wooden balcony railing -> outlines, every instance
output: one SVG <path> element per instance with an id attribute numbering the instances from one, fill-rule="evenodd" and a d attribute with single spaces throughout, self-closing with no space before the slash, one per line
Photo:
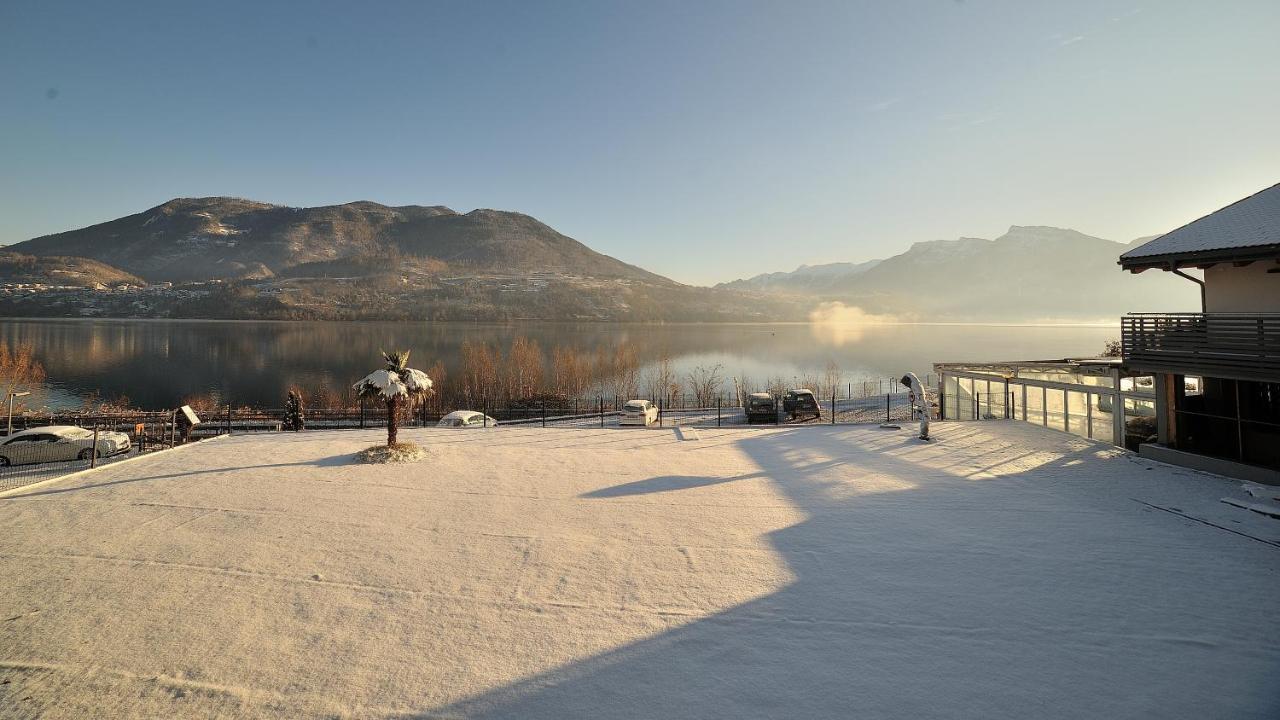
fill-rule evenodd
<path id="1" fill-rule="evenodd" d="M 1280 382 L 1280 314 L 1214 313 L 1182 313 L 1178 314 L 1130 314 L 1122 317 L 1121 336 L 1125 363 L 1134 369 L 1236 379 Z"/>

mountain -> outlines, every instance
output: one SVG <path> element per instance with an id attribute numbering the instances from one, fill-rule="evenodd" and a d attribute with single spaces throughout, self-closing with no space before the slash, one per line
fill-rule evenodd
<path id="1" fill-rule="evenodd" d="M 468 272 L 530 273 L 539 272 L 634 280 L 662 284 L 673 282 L 595 251 L 533 218 L 519 213 L 480 209 L 462 215 L 442 205 L 390 207 L 368 201 L 312 208 L 294 208 L 234 198 L 176 198 L 149 210 L 85 228 L 41 237 L 11 246 L 11 250 L 33 255 L 79 256 L 105 262 L 154 282 L 184 282 L 221 279 L 266 279 L 299 265 L 390 253 L 438 261 Z"/>
<path id="2" fill-rule="evenodd" d="M 826 291 L 834 284 L 853 276 L 860 274 L 877 266 L 882 260 L 872 260 L 859 263 L 842 262 L 817 265 L 801 265 L 795 271 L 767 273 L 716 285 L 717 288 L 746 291 L 767 292 L 788 292 L 811 293 Z"/>
<path id="3" fill-rule="evenodd" d="M 750 321 L 803 320 L 823 302 L 842 302 L 868 313 L 920 321 L 1033 321 L 1113 319 L 1127 311 L 1195 310 L 1199 305 L 1196 285 L 1164 273 L 1125 274 L 1116 259 L 1134 243 L 1124 244 L 1054 227 L 1014 226 L 995 240 L 966 237 L 915 243 L 906 252 L 882 260 L 802 266 L 791 272 L 770 273 L 709 288 L 684 285 L 598 252 L 527 215 L 484 208 L 462 214 L 444 206 L 388 206 L 366 201 L 312 208 L 294 208 L 235 198 L 179 198 L 137 214 L 12 245 L 0 260 L 0 316 L 47 315 L 293 319 L 579 320 L 600 321 Z M 48 286 L 32 294 L 28 284 Z"/>
<path id="4" fill-rule="evenodd" d="M 1039 226 L 1012 226 L 1005 234 L 993 240 L 967 237 L 914 243 L 906 252 L 879 262 L 862 272 L 845 274 L 819 284 L 790 282 L 784 292 L 820 301 L 841 301 L 871 313 L 893 315 L 903 319 L 954 321 L 1030 321 L 1111 319 L 1129 311 L 1195 310 L 1199 307 L 1198 290 L 1193 283 L 1162 273 L 1129 274 L 1118 269 L 1117 257 L 1128 248 L 1150 238 L 1121 243 L 1090 236 L 1073 230 Z M 776 281 L 767 292 L 778 295 Z"/>
<path id="5" fill-rule="evenodd" d="M 294 208 L 235 198 L 177 198 L 149 210 L 92 226 L 29 240 L 8 248 L 21 256 L 96 267 L 104 279 L 109 271 L 153 287 L 124 291 L 32 295 L 21 288 L 0 288 L 0 316 L 51 315 L 292 319 L 360 319 L 668 321 L 753 321 L 803 318 L 806 310 L 788 299 L 764 299 L 730 290 L 686 286 L 598 252 L 525 214 L 480 208 L 464 214 L 442 206 L 388 206 L 366 201 L 314 208 Z"/>
<path id="6" fill-rule="evenodd" d="M 103 263 L 80 257 L 51 256 L 41 257 L 0 250 L 0 283 L 86 288 L 111 287 L 122 285 L 140 285 L 145 282 L 138 277 Z"/>

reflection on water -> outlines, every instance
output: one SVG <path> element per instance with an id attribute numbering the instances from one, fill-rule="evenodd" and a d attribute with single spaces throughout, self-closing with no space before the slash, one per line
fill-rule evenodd
<path id="1" fill-rule="evenodd" d="M 655 325 L 530 323 L 500 324 L 408 322 L 248 322 L 112 320 L 7 320 L 0 321 L 0 339 L 9 343 L 31 343 L 48 373 L 49 386 L 31 405 L 77 405 L 81 397 L 96 392 L 106 399 L 126 395 L 134 405 L 149 408 L 173 407 L 182 396 L 212 391 L 239 404 L 278 406 L 288 385 L 344 387 L 378 366 L 380 349 L 412 349 L 415 366 L 425 368 L 440 360 L 455 374 L 464 340 L 507 346 L 517 334 L 535 339 L 547 355 L 557 345 L 589 350 L 628 341 L 646 365 L 669 353 L 680 373 L 698 365 L 722 365 L 725 377 L 788 378 L 822 371 L 829 361 L 835 361 L 850 381 L 868 377 L 896 377 L 909 370 L 925 374 L 933 362 L 1056 358 L 1097 354 L 1106 339 L 1118 337 L 1118 327 L 1035 327 L 903 325 L 868 323 Z"/>

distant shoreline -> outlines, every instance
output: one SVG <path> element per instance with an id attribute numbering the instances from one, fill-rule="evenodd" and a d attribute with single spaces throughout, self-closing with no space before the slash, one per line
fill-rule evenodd
<path id="1" fill-rule="evenodd" d="M 645 327 L 680 326 L 854 326 L 858 327 L 901 326 L 1084 328 L 1119 328 L 1119 317 L 1113 322 L 1060 322 L 1056 323 L 1021 321 L 862 322 L 764 321 L 755 322 L 737 321 L 716 322 L 706 321 L 545 320 L 541 319 L 525 319 L 500 321 L 488 320 L 398 320 L 280 319 L 212 318 L 145 318 L 123 317 L 62 317 L 17 316 L 13 317 L 0 317 L 0 321 L 83 323 L 87 322 L 198 323 L 222 323 L 295 324 L 312 323 L 335 324 L 412 324 L 427 323 L 439 325 L 498 326 L 532 325 L 596 326 L 619 325 Z"/>

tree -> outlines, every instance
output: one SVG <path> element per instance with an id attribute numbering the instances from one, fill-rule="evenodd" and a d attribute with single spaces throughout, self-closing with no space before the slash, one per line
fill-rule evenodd
<path id="1" fill-rule="evenodd" d="M 544 374 L 543 355 L 536 341 L 522 336 L 517 336 L 513 340 L 509 351 L 505 370 L 506 380 L 506 394 L 508 400 L 522 400 L 533 397 L 538 394 L 542 386 Z"/>
<path id="2" fill-rule="evenodd" d="M 285 428 L 294 431 L 300 431 L 305 428 L 304 407 L 302 395 L 300 390 L 295 388 L 289 390 L 286 402 L 284 424 Z"/>
<path id="3" fill-rule="evenodd" d="M 461 347 L 461 356 L 463 383 L 463 393 L 468 404 L 496 399 L 499 382 L 499 360 L 496 352 L 484 343 L 472 343 L 466 340 Z"/>
<path id="4" fill-rule="evenodd" d="M 384 369 L 372 372 L 352 387 L 361 397 L 384 402 L 387 408 L 387 448 L 397 445 L 398 415 L 407 404 L 427 399 L 431 394 L 432 382 L 425 372 L 407 367 L 410 352 L 406 350 L 382 354 L 387 365 Z"/>
<path id="5" fill-rule="evenodd" d="M 5 394 L 0 400 L 6 400 L 11 392 L 28 391 L 43 382 L 46 376 L 44 368 L 35 358 L 32 346 L 28 344 L 20 345 L 11 351 L 7 344 L 0 344 L 0 390 Z M 19 401 L 14 408 L 22 408 L 23 404 Z"/>
<path id="6" fill-rule="evenodd" d="M 722 381 L 721 372 L 722 366 L 718 364 L 710 368 L 698 366 L 688 372 L 688 382 L 698 408 L 707 408 L 712 406 L 721 391 Z"/>
<path id="7" fill-rule="evenodd" d="M 833 359 L 829 359 L 826 365 L 823 376 L 823 386 L 828 396 L 837 392 L 843 380 L 843 372 L 840 366 Z"/>
<path id="8" fill-rule="evenodd" d="M 1121 357 L 1123 353 L 1122 343 L 1118 340 L 1105 340 L 1104 350 L 1101 357 Z"/>

